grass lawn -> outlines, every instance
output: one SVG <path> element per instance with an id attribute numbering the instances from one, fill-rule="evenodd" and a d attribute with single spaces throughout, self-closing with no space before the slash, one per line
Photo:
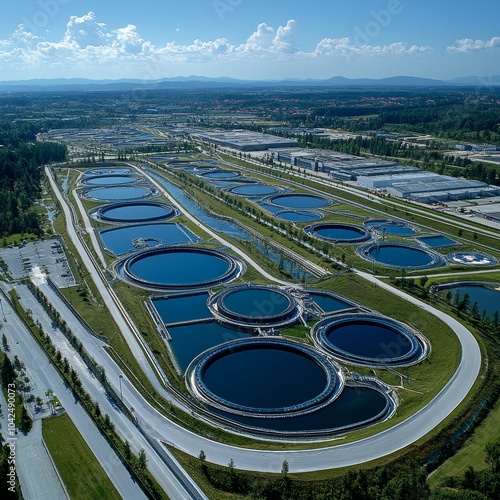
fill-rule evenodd
<path id="1" fill-rule="evenodd" d="M 72 500 L 77 499 L 87 500 L 99 498 L 112 499 L 120 499 L 121 497 L 102 467 L 88 446 L 67 414 L 43 420 L 43 437 L 60 475 Z"/>
<path id="2" fill-rule="evenodd" d="M 500 401 L 497 401 L 495 406 L 481 425 L 475 430 L 473 434 L 463 447 L 452 458 L 447 461 L 430 476 L 428 481 L 432 489 L 438 487 L 445 477 L 452 476 L 463 475 L 468 466 L 472 466 L 477 470 L 482 470 L 488 467 L 485 461 L 485 447 L 487 443 L 496 441 L 500 436 L 500 429 L 499 425 L 500 415 Z"/>

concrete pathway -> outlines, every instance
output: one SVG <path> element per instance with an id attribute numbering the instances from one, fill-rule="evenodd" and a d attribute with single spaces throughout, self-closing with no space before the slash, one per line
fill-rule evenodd
<path id="1" fill-rule="evenodd" d="M 58 475 L 51 458 L 43 441 L 42 432 L 42 419 L 36 419 L 30 432 L 26 434 L 19 432 L 17 436 L 16 449 L 16 467 L 23 496 L 25 499 L 48 500 L 68 499 L 69 496 Z"/>

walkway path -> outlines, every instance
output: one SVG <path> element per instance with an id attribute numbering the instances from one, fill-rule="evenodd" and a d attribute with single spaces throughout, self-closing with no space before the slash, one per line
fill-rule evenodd
<path id="1" fill-rule="evenodd" d="M 69 496 L 61 483 L 59 476 L 54 468 L 51 458 L 43 442 L 42 431 L 42 419 L 36 419 L 30 432 L 25 434 L 19 432 L 16 449 L 16 465 L 23 497 L 28 499 L 47 500 L 68 499 Z"/>

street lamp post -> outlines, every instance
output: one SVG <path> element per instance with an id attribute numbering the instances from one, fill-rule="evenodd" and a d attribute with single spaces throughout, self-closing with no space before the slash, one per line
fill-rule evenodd
<path id="1" fill-rule="evenodd" d="M 0 305 L 2 312 L 3 321 L 7 321 L 5 315 L 3 308 L 3 304 L 1 298 L 0 299 Z"/>
<path id="2" fill-rule="evenodd" d="M 121 374 L 119 374 L 120 390 L 120 398 L 123 404 L 122 389 L 122 381 L 123 375 Z"/>

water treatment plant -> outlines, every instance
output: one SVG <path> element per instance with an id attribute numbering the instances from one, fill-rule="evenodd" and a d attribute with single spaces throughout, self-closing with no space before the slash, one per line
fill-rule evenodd
<path id="1" fill-rule="evenodd" d="M 408 378 L 399 371 L 420 367 L 433 351 L 431 341 L 413 325 L 399 321 L 346 296 L 317 286 L 332 274 L 321 266 L 304 267 L 304 260 L 268 239 L 256 239 L 256 232 L 196 202 L 182 185 L 178 172 L 188 173 L 220 192 L 221 200 L 232 196 L 252 204 L 251 214 L 266 213 L 273 228 L 293 228 L 297 239 L 305 237 L 312 253 L 318 246 L 347 249 L 370 267 L 415 271 L 430 270 L 461 261 L 485 261 L 488 254 L 455 252 L 447 257 L 433 250 L 448 246 L 455 251 L 460 243 L 442 234 L 432 233 L 401 218 L 389 218 L 348 206 L 341 199 L 316 192 L 304 192 L 282 181 L 267 183 L 239 169 L 223 169 L 214 164 L 172 160 L 173 177 L 165 176 L 161 169 L 142 166 L 140 171 L 125 167 L 88 169 L 79 182 L 81 198 L 89 204 L 88 216 L 99 226 L 95 231 L 99 245 L 110 260 L 108 270 L 125 286 L 138 290 L 175 374 L 183 381 L 189 407 L 208 423 L 248 436 L 294 441 L 314 438 L 323 440 L 384 422 L 395 415 L 401 405 L 399 391 L 371 371 L 388 371 L 401 378 L 401 388 Z M 199 221 L 220 234 L 252 245 L 260 259 L 269 259 L 286 276 L 303 281 L 276 284 L 235 246 L 200 234 L 201 226 L 186 214 L 194 214 Z M 255 269 L 268 279 L 255 281 Z M 350 272 L 347 266 L 339 274 Z"/>
<path id="2" fill-rule="evenodd" d="M 392 319 L 334 292 L 313 287 L 276 285 L 244 280 L 249 265 L 231 251 L 208 244 L 183 222 L 169 222 L 174 217 L 181 220 L 187 206 L 203 220 L 224 233 L 246 239 L 255 237 L 238 226 L 235 230 L 225 219 L 218 219 L 190 200 L 177 185 L 152 170 L 143 169 L 140 175 L 126 169 L 111 172 L 104 169 L 93 169 L 82 178 L 82 198 L 102 203 L 88 211 L 93 221 L 114 226 L 97 230 L 101 247 L 109 255 L 118 257 L 111 269 L 127 285 L 144 290 L 150 297 L 145 303 L 176 371 L 183 379 L 193 407 L 202 412 L 208 421 L 222 423 L 234 432 L 296 440 L 301 436 L 326 437 L 382 422 L 394 415 L 399 405 L 397 392 L 380 379 L 358 374 L 365 368 L 393 370 L 419 365 L 433 351 L 429 340 L 414 327 Z M 446 265 L 447 259 L 429 248 L 447 245 L 443 235 L 419 235 L 419 244 L 408 239 L 421 231 L 402 219 L 371 218 L 359 223 L 330 221 L 329 208 L 340 204 L 338 200 L 318 194 L 297 193 L 284 186 L 257 182 L 245 173 L 182 162 L 174 165 L 176 170 L 191 173 L 223 192 L 246 199 L 269 212 L 276 220 L 301 225 L 304 234 L 330 244 L 352 246 L 361 259 L 388 268 L 423 270 Z M 148 174 L 184 204 L 175 206 L 172 200 L 144 200 L 160 193 L 158 187 L 143 181 Z M 291 328 L 310 329 L 311 346 L 281 334 Z M 265 246 L 254 240 L 257 248 L 265 253 Z M 308 225 L 319 218 L 327 221 Z"/>
<path id="3" fill-rule="evenodd" d="M 269 457 L 285 451 L 294 461 L 300 455 L 294 448 L 323 448 L 329 461 L 353 443 L 382 439 L 385 434 L 399 436 L 390 449 L 422 437 L 442 421 L 470 389 L 472 381 L 456 375 L 459 365 L 476 359 L 475 349 L 445 316 L 434 317 L 434 303 L 466 310 L 479 322 L 495 324 L 497 287 L 449 280 L 448 274 L 480 268 L 488 271 L 498 264 L 498 253 L 480 230 L 474 239 L 444 224 L 435 226 L 408 205 L 397 205 L 369 191 L 359 200 L 337 180 L 304 173 L 298 168 L 273 166 L 269 155 L 259 164 L 258 156 L 209 156 L 202 153 L 142 153 L 130 162 L 100 162 L 71 169 L 53 168 L 54 179 L 71 199 L 77 219 L 75 242 L 81 239 L 92 254 L 92 264 L 103 270 L 79 280 L 76 291 L 65 283 L 67 304 L 82 302 L 100 313 L 98 292 L 126 318 L 96 333 L 101 343 L 111 337 L 120 371 L 118 404 L 138 415 L 136 423 L 163 445 L 172 443 L 191 455 L 200 454 L 176 435 L 200 433 L 210 461 L 221 461 L 213 450 L 239 441 L 248 443 L 248 449 L 269 448 Z M 144 412 L 140 399 L 132 398 L 132 372 L 158 412 Z M 137 345 L 132 358 L 116 342 L 116 336 L 130 328 L 127 345 Z M 436 423 L 426 414 L 436 405 L 444 416 Z M 86 287 L 89 278 L 103 281 L 97 290 Z M 410 433 L 400 433 L 415 420 L 419 425 Z M 37 280 L 42 280 L 43 270 L 35 270 Z M 75 276 L 85 263 L 77 262 Z M 148 375 L 142 376 L 136 366 L 140 365 Z M 112 381 L 115 372 L 107 366 Z"/>
<path id="4" fill-rule="evenodd" d="M 498 497 L 495 465 L 500 441 L 500 87 L 494 78 L 469 77 L 451 82 L 395 77 L 360 86 L 347 78 L 239 82 L 231 78 L 169 78 L 160 59 L 181 61 L 186 68 L 204 52 L 212 73 L 237 57 L 241 70 L 255 76 L 243 63 L 271 58 L 258 71 L 283 71 L 285 58 L 305 63 L 310 54 L 324 73 L 336 65 L 323 64 L 340 46 L 324 38 L 316 48 L 302 46 L 304 22 L 273 26 L 264 18 L 245 35 L 234 28 L 243 18 L 252 23 L 248 5 L 219 1 L 191 14 L 215 31 L 232 26 L 239 43 L 221 35 L 214 44 L 200 36 L 184 53 L 185 25 L 177 43 L 143 41 L 144 26 L 106 24 L 98 12 L 72 16 L 64 31 L 64 15 L 53 19 L 30 43 L 1 49 L 18 55 L 42 49 L 63 32 L 66 43 L 53 46 L 76 53 L 65 69 L 79 72 L 83 56 L 122 60 L 125 74 L 138 62 L 156 79 L 0 82 L 0 372 L 16 393 L 16 491 L 23 498 L 372 498 Z M 410 5 L 384 35 L 362 46 L 368 59 L 380 48 L 380 64 L 396 50 L 403 69 L 403 58 L 423 62 L 434 54 L 458 60 L 475 58 L 463 50 L 465 24 L 452 21 L 439 24 L 456 31 L 440 49 L 419 51 L 408 41 L 407 49 L 388 39 L 396 33 L 392 27 L 412 17 Z M 0 412 L 2 430 L 13 412 Z M 156 52 L 156 63 L 149 67 L 143 62 Z M 346 41 L 353 23 L 343 23 Z M 375 21 L 386 20 L 386 4 Z M 476 47 L 496 34 L 478 37 Z M 481 53 L 493 60 L 495 47 Z M 303 4 L 302 12 L 321 12 Z M 107 65 L 107 72 L 117 71 L 117 64 Z"/>

